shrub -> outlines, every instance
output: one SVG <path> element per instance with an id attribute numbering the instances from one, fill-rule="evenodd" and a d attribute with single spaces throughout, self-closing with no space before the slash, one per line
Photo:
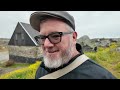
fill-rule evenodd
<path id="1" fill-rule="evenodd" d="M 5 62 L 5 67 L 8 67 L 13 65 L 14 63 L 14 61 L 12 60 L 8 60 L 10 61 Z"/>
<path id="2" fill-rule="evenodd" d="M 0 76 L 0 79 L 34 79 L 35 75 L 35 73 L 37 69 L 40 64 L 40 63 L 38 60 L 36 63 L 29 66 L 25 68 L 17 70 L 11 72 Z"/>
<path id="3" fill-rule="evenodd" d="M 118 52 L 115 50 L 117 47 L 118 46 L 114 43 L 112 43 L 111 46 L 106 48 L 102 47 L 98 47 L 98 51 L 96 52 L 86 52 L 85 54 L 95 61 L 102 66 L 107 69 L 112 73 L 114 74 L 112 75 L 114 75 L 118 78 L 120 78 L 120 72 L 119 74 L 120 70 L 120 52 Z"/>

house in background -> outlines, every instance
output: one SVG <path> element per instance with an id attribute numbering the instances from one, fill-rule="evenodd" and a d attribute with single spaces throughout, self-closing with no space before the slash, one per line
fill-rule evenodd
<path id="1" fill-rule="evenodd" d="M 35 61 L 40 59 L 42 55 L 42 52 L 40 47 L 37 47 L 37 44 L 34 38 L 36 35 L 39 35 L 39 32 L 33 29 L 30 24 L 22 23 L 23 22 L 18 22 L 18 23 L 9 42 L 8 44 L 9 46 L 9 60 L 12 60 L 16 62 L 29 63 L 34 63 Z"/>

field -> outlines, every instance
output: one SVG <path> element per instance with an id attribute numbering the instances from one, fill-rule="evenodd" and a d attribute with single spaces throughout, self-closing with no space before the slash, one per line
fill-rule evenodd
<path id="1" fill-rule="evenodd" d="M 119 47 L 120 47 L 120 45 L 118 45 L 114 43 L 109 47 L 104 48 L 106 47 L 98 47 L 98 51 L 96 52 L 85 52 L 86 55 L 102 66 L 108 70 L 115 76 L 119 79 L 120 79 L 120 52 L 116 51 L 116 48 Z M 40 64 L 40 61 L 37 61 L 36 63 L 28 65 L 25 65 L 27 66 L 17 70 L 15 70 L 11 72 L 5 73 L 7 74 L 2 74 L 0 77 L 0 79 L 34 79 L 35 75 L 35 73 L 37 69 Z"/>
<path id="2" fill-rule="evenodd" d="M 2 74 L 0 77 L 0 79 L 34 79 L 35 73 L 37 69 L 40 64 L 39 60 L 38 62 L 35 63 L 30 65 L 28 64 L 23 64 L 25 65 L 21 64 L 18 64 L 20 65 L 16 64 L 10 67 L 11 69 L 11 67 L 13 68 L 16 67 L 14 68 L 20 67 L 21 69 L 18 69 L 11 72 L 5 73 L 7 74 Z M 22 68 L 22 67 L 23 67 L 24 68 Z"/>
<path id="3" fill-rule="evenodd" d="M 116 48 L 120 46 L 118 44 L 117 46 L 114 42 L 110 47 L 105 48 L 101 47 L 98 48 L 98 52 L 85 52 L 86 55 L 92 59 L 96 61 L 94 62 L 96 62 L 108 70 L 119 79 L 120 79 L 120 52 L 116 51 Z"/>

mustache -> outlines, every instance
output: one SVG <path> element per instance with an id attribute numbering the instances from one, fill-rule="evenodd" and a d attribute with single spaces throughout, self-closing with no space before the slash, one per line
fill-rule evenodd
<path id="1" fill-rule="evenodd" d="M 48 48 L 44 51 L 51 53 L 59 51 L 59 49 L 55 48 Z"/>

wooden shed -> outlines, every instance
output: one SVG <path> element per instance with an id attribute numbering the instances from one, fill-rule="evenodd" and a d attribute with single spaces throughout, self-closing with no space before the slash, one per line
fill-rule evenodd
<path id="1" fill-rule="evenodd" d="M 39 32 L 33 29 L 30 24 L 19 22 L 18 22 L 16 27 L 10 40 L 8 44 L 9 46 L 9 58 L 10 60 L 14 60 L 16 62 L 29 63 L 33 63 L 37 60 L 41 58 L 42 55 L 41 48 L 36 46 L 38 45 L 37 44 L 34 38 L 35 36 L 39 34 Z"/>

